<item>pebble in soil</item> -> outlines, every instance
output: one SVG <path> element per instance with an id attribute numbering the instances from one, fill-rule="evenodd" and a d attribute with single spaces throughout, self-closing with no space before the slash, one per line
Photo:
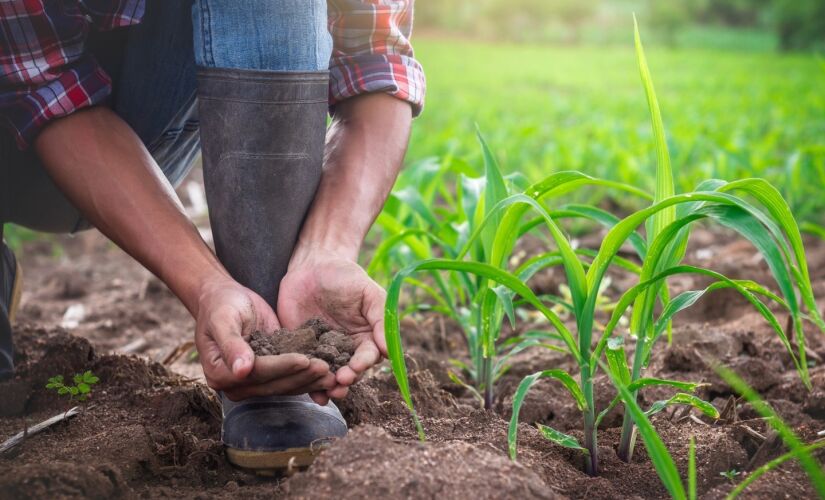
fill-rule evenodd
<path id="1" fill-rule="evenodd" d="M 335 372 L 341 367 L 346 366 L 354 352 L 356 346 L 349 334 L 336 330 L 320 319 L 314 319 L 307 322 L 296 330 L 280 329 L 270 334 L 259 331 L 254 332 L 250 337 L 248 342 L 257 356 L 297 353 L 303 354 L 311 358 L 318 358 L 328 363 L 331 371 Z"/>

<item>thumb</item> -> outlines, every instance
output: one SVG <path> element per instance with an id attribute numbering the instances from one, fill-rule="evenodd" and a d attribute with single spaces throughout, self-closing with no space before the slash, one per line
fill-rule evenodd
<path id="1" fill-rule="evenodd" d="M 373 333 L 373 340 L 383 356 L 387 358 L 387 348 L 384 327 L 384 317 L 386 297 L 386 291 L 373 281 L 371 288 L 370 286 L 364 294 L 364 308 L 363 315 L 370 325 Z"/>
<path id="2" fill-rule="evenodd" d="M 220 351 L 222 359 L 233 376 L 238 380 L 246 378 L 252 370 L 254 363 L 254 354 L 251 348 L 241 335 L 244 327 L 241 315 L 228 313 L 218 320 L 212 322 L 212 335 Z"/>

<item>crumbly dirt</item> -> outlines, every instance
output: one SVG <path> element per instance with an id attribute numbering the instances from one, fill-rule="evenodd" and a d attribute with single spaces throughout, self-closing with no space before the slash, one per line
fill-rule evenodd
<path id="1" fill-rule="evenodd" d="M 570 360 L 552 351 L 531 349 L 519 353 L 498 385 L 493 411 L 481 410 L 472 395 L 449 380 L 450 358 L 466 360 L 466 346 L 458 326 L 432 312 L 408 317 L 402 323 L 412 394 L 429 441 L 421 443 L 386 362 L 370 370 L 339 405 L 352 430 L 348 436 L 333 443 L 311 468 L 287 478 L 260 478 L 229 466 L 220 444 L 220 410 L 214 395 L 205 385 L 191 342 L 194 322 L 164 286 L 93 232 L 60 241 L 64 253 L 55 256 L 49 243 L 30 243 L 20 255 L 26 276 L 23 304 L 15 334 L 18 371 L 14 379 L 0 384 L 0 440 L 66 410 L 71 404 L 44 387 L 48 377 L 92 371 L 101 378 L 79 415 L 27 440 L 0 459 L 0 499 L 51 498 L 364 498 L 668 498 L 640 442 L 631 464 L 616 457 L 622 415 L 619 407 L 603 420 L 599 436 L 602 475 L 588 478 L 581 454 L 543 439 L 533 424 L 539 422 L 581 438 L 581 418 L 562 386 L 541 380 L 530 393 L 521 412 L 518 461 L 508 460 L 506 435 L 513 391 L 523 376 L 547 368 L 575 369 Z M 699 498 L 721 499 L 752 470 L 786 451 L 749 405 L 736 399 L 731 389 L 710 368 L 711 361 L 723 361 L 754 386 L 807 443 L 825 428 L 825 336 L 808 328 L 807 344 L 813 390 L 803 387 L 782 344 L 757 312 L 736 295 L 722 293 L 701 299 L 690 312 L 676 318 L 672 344 L 658 347 L 645 375 L 708 383 L 698 394 L 725 411 L 726 418 L 713 422 L 695 412 L 663 411 L 652 419 L 683 477 L 687 469 L 689 438 L 696 437 Z M 734 277 L 748 277 L 772 285 L 767 271 L 753 249 L 725 233 L 697 232 L 697 242 L 688 252 L 690 263 L 712 267 Z M 745 498 L 816 498 L 804 472 L 794 463 L 788 463 L 753 483 Z M 807 248 L 817 296 L 825 300 L 825 244 L 811 240 Z M 602 373 L 595 380 L 598 409 L 604 408 L 616 393 Z M 562 279 L 547 272 L 536 277 L 536 287 L 555 294 Z M 663 388 L 642 391 L 640 402 L 646 406 L 669 395 Z M 673 280 L 675 291 L 702 288 L 702 280 Z M 67 308 L 81 306 L 86 310 L 77 323 L 63 321 Z M 620 292 L 628 278 L 616 273 L 608 293 Z M 310 324 L 307 345 L 320 340 Z M 721 473 L 740 472 L 732 481 Z M 525 254 L 542 249 L 525 246 Z"/>
<path id="2" fill-rule="evenodd" d="M 252 334 L 248 341 L 256 356 L 275 355 L 291 353 L 304 354 L 311 358 L 317 358 L 327 362 L 333 372 L 347 365 L 355 350 L 355 344 L 348 334 L 336 330 L 322 320 L 316 318 L 309 321 L 296 330 L 280 329 L 272 333 L 257 331 Z"/>

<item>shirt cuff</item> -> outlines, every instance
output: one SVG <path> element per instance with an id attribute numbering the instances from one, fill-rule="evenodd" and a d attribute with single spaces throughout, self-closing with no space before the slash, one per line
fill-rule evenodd
<path id="1" fill-rule="evenodd" d="M 418 116 L 423 109 L 426 86 L 426 82 L 423 69 L 418 61 L 409 56 L 388 54 L 369 54 L 353 56 L 333 56 L 330 66 L 330 109 L 334 114 L 334 107 L 337 103 L 349 98 L 368 93 L 383 92 L 410 103 L 413 109 L 413 117 Z"/>
<path id="2" fill-rule="evenodd" d="M 36 137 L 52 120 L 101 103 L 110 95 L 112 86 L 110 78 L 92 57 L 86 57 L 71 67 L 63 70 L 57 77 L 38 86 L 0 92 L 0 116 L 15 137 L 18 147 L 22 150 L 28 149 Z"/>

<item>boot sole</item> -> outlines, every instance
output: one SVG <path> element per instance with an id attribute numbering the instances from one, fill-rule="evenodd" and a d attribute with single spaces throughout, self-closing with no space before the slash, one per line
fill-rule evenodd
<path id="1" fill-rule="evenodd" d="M 22 268 L 19 263 L 20 262 L 15 261 L 15 270 L 14 283 L 12 289 L 11 299 L 9 307 L 9 322 L 13 324 L 14 323 L 15 315 L 19 305 L 22 293 Z"/>
<path id="2" fill-rule="evenodd" d="M 278 472 L 291 472 L 296 469 L 309 467 L 315 459 L 319 452 L 327 446 L 316 446 L 311 448 L 295 448 L 279 451 L 254 451 L 226 448 L 227 457 L 230 463 L 239 467 L 250 470 L 260 475 L 271 476 Z"/>

